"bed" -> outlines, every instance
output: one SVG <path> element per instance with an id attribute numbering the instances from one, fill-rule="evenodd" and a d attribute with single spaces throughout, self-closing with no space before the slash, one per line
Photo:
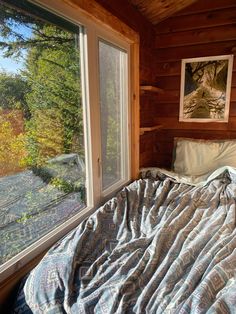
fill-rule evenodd
<path id="1" fill-rule="evenodd" d="M 186 166 L 178 173 L 155 168 L 143 169 L 140 174 L 140 178 L 124 188 L 116 195 L 51 248 L 42 260 L 22 282 L 12 313 L 142 313 L 176 313 L 180 314 L 193 313 L 236 313 L 236 209 L 235 205 L 236 187 L 236 169 L 228 158 L 227 164 L 218 157 L 224 155 L 225 141 L 219 141 L 212 143 L 198 141 L 196 146 L 214 144 L 217 158 L 215 166 L 206 173 L 200 170 L 207 168 L 200 153 L 196 169 L 199 173 L 186 174 L 194 170 Z M 177 143 L 173 170 L 184 164 L 183 150 L 189 160 L 189 151 L 180 146 L 190 142 L 181 139 Z M 226 156 L 229 158 L 231 147 L 235 145 L 235 141 L 230 141 Z M 211 159 L 213 154 L 211 149 Z"/>

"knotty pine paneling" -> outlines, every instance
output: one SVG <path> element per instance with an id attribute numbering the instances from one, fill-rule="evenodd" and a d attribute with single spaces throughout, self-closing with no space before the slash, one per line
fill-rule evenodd
<path id="1" fill-rule="evenodd" d="M 128 0 L 150 21 L 154 25 L 170 16 L 189 5 L 197 1 L 198 0 L 180 0 L 182 1 L 170 0 L 159 1 L 153 0 Z"/>
<path id="2" fill-rule="evenodd" d="M 187 14 L 182 16 L 173 16 L 160 23 L 156 27 L 157 33 L 163 33 L 176 32 L 190 30 L 196 29 L 195 30 L 211 27 L 214 27 L 227 25 L 231 25 L 236 22 L 236 6 L 231 6 L 227 8 L 223 9 L 214 9 L 214 1 L 210 0 L 206 0 L 206 5 L 209 9 L 204 12 Z M 225 0 L 224 6 L 227 7 L 227 0 Z M 204 5 L 203 0 L 198 1 Z"/>
<path id="3" fill-rule="evenodd" d="M 141 13 L 137 10 L 126 0 L 96 0 L 96 2 L 103 6 L 107 10 L 129 26 L 140 34 L 140 36 L 142 39 L 142 43 L 145 47 L 146 46 L 150 45 L 153 41 L 155 35 L 155 31 L 154 28 L 151 23 L 147 21 Z"/>
<path id="4" fill-rule="evenodd" d="M 181 129 L 189 130 L 189 138 L 190 136 L 192 131 L 195 130 L 208 130 L 214 132 L 215 130 L 228 131 L 235 131 L 236 129 L 236 117 L 232 116 L 229 119 L 228 123 L 218 123 L 214 122 L 206 123 L 183 122 L 179 122 L 178 117 L 179 116 L 171 117 L 173 116 L 170 116 L 166 117 L 156 117 L 155 122 L 156 120 L 156 124 L 162 124 L 164 129 L 176 129 L 183 130 Z"/>
<path id="5" fill-rule="evenodd" d="M 160 34 L 156 36 L 156 46 L 159 48 L 163 48 L 183 46 L 188 46 L 201 44 L 205 44 L 230 41 L 236 40 L 236 23 L 230 25 L 226 25 L 214 27 L 210 27 L 206 28 L 183 31 L 178 35 L 180 36 L 175 36 L 171 33 L 164 34 Z"/>
<path id="6" fill-rule="evenodd" d="M 179 113 L 179 109 L 177 103 L 159 103 L 158 106 L 155 106 L 155 110 L 152 110 L 152 114 L 156 114 L 155 115 L 156 118 L 157 116 L 159 121 L 162 121 L 162 125 L 164 121 L 165 120 L 161 120 L 162 118 L 171 117 L 178 117 Z M 236 117 L 236 102 L 231 102 L 230 111 L 230 116 L 232 117 Z M 156 119 L 154 118 L 153 120 L 157 120 L 157 118 Z"/>
<path id="7" fill-rule="evenodd" d="M 156 77 L 160 81 L 160 77 L 165 76 L 167 76 L 180 75 L 181 71 L 181 64 L 178 59 L 178 61 L 169 61 L 165 60 L 161 62 L 160 60 L 156 59 L 155 71 Z M 159 81 L 158 82 L 159 85 Z"/>
<path id="8" fill-rule="evenodd" d="M 150 166 L 150 156 L 152 159 L 154 152 L 154 148 L 153 144 L 155 140 L 155 132 L 147 132 L 140 136 L 140 163 L 141 167 L 146 167 Z"/>
<path id="9" fill-rule="evenodd" d="M 156 80 L 158 79 L 157 83 L 160 84 L 160 80 L 162 77 L 179 76 L 180 76 L 181 72 L 181 63 L 179 59 L 176 61 L 167 61 L 166 59 L 163 61 L 162 62 L 158 59 L 156 59 L 155 72 L 156 76 Z M 236 60 L 233 64 L 233 72 L 236 72 Z M 166 87 L 167 89 L 169 85 L 167 83 Z M 235 51 L 233 51 L 234 55 L 235 53 Z M 232 53 L 232 52 L 230 53 L 231 55 Z M 209 50 L 208 53 L 209 55 Z"/>
<path id="10" fill-rule="evenodd" d="M 179 104 L 180 94 L 180 88 L 178 89 L 173 89 L 175 90 L 170 89 L 166 89 L 164 92 L 157 95 L 155 101 L 157 103 L 165 103 L 174 102 Z M 231 92 L 231 98 L 230 96 L 231 102 L 235 102 L 236 100 L 236 87 L 233 87 L 232 85 Z"/>
<path id="11" fill-rule="evenodd" d="M 162 131 L 156 132 L 153 144 L 154 148 L 154 153 L 152 162 L 152 166 L 166 167 L 171 168 L 173 144 L 174 137 L 188 137 L 208 139 L 227 138 L 236 138 L 236 60 L 234 60 L 232 81 L 229 123 L 189 123 L 179 122 L 179 104 L 181 72 L 181 59 L 188 58 L 230 54 L 236 54 L 236 2 L 231 0 L 199 0 L 199 1 L 179 12 L 170 18 L 160 23 L 156 27 L 156 53 L 155 80 L 162 89 L 164 89 L 164 93 L 156 95 L 155 102 L 151 107 L 152 120 L 163 125 Z"/>
<path id="12" fill-rule="evenodd" d="M 199 57 L 228 54 L 232 54 L 236 48 L 236 40 L 230 40 L 211 43 L 209 38 L 209 43 L 203 44 L 194 44 L 190 46 L 180 46 L 176 47 L 166 48 L 157 49 L 156 56 L 159 62 L 174 61 L 184 58 L 192 58 L 196 57 L 196 55 Z M 178 34 L 173 34 L 174 37 Z"/>
<path id="13" fill-rule="evenodd" d="M 175 16 L 180 16 L 193 14 L 200 13 L 206 13 L 212 10 L 212 1 L 205 2 L 203 1 L 197 1 L 197 2 L 190 6 L 178 12 Z M 235 8 L 235 0 L 229 0 L 225 2 L 221 0 L 214 0 L 214 10 L 221 10 L 227 8 L 227 9 L 231 8 Z"/>

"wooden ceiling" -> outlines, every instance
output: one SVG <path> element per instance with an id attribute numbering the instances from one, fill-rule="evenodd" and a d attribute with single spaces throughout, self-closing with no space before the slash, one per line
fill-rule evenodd
<path id="1" fill-rule="evenodd" d="M 150 22 L 154 25 L 158 24 L 161 21 L 169 17 L 175 13 L 188 6 L 197 1 L 198 0 L 129 0 L 129 2 L 139 10 Z"/>

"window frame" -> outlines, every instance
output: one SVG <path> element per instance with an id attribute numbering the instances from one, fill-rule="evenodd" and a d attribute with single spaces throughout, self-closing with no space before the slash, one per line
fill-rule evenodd
<path id="1" fill-rule="evenodd" d="M 122 68 L 121 70 L 123 78 L 127 77 L 127 81 L 122 82 L 122 94 L 120 118 L 121 123 L 120 126 L 121 129 L 120 136 L 124 138 L 123 143 L 121 143 L 121 178 L 116 182 L 110 186 L 103 189 L 102 184 L 102 166 L 101 164 L 100 174 L 101 178 L 100 183 L 100 194 L 102 199 L 105 199 L 111 195 L 115 191 L 119 190 L 123 186 L 130 181 L 130 162 L 131 164 L 130 155 L 131 140 L 130 121 L 130 99 L 129 95 L 130 85 L 130 72 L 129 68 L 130 60 L 130 47 L 127 45 L 117 45 L 117 41 L 115 43 L 112 37 L 108 40 L 107 40 L 99 34 L 96 39 L 97 41 L 97 55 L 99 59 L 99 43 L 101 42 L 111 46 L 122 51 L 127 54 L 122 56 L 125 60 L 127 68 Z M 100 107 L 99 105 L 100 101 L 99 84 L 98 86 L 98 96 L 97 103 L 99 107 L 99 113 L 100 111 Z M 102 154 L 101 147 L 100 145 L 99 158 L 102 161 Z M 99 68 L 100 66 L 98 61 L 97 66 L 98 66 L 97 71 L 99 77 Z M 101 124 L 99 128 L 101 131 Z M 125 108 L 126 103 L 127 107 Z M 101 143 L 101 136 L 100 141 Z M 124 63 L 121 64 L 124 65 Z"/>
<path id="2" fill-rule="evenodd" d="M 101 158 L 100 133 L 99 131 L 100 127 L 99 122 L 96 118 L 100 111 L 99 105 L 98 52 L 98 45 L 99 39 L 104 40 L 128 51 L 128 64 L 131 65 L 131 59 L 135 59 L 132 63 L 138 64 L 138 55 L 137 36 L 134 40 L 135 49 L 131 49 L 132 40 L 127 41 L 127 37 L 114 30 L 112 32 L 110 26 L 106 28 L 106 24 L 95 21 L 82 10 L 74 10 L 72 6 L 68 4 L 63 0 L 59 1 L 55 0 L 50 1 L 50 6 L 46 0 L 31 1 L 31 2 L 77 25 L 82 25 L 87 29 L 82 39 L 83 43 L 81 51 L 81 59 L 84 63 L 81 67 L 82 71 L 81 78 L 84 115 L 86 171 L 88 182 L 90 189 L 87 189 L 87 206 L 67 221 L 51 231 L 5 263 L 0 266 L 0 283 L 16 272 L 28 263 L 34 258 L 78 225 L 81 221 L 94 212 L 98 206 L 109 198 L 124 185 L 137 176 L 137 160 L 135 161 L 136 167 L 132 169 L 132 177 L 130 170 L 129 178 L 117 186 L 114 187 L 112 191 L 108 190 L 103 193 L 101 187 L 102 181 L 99 172 L 101 172 L 99 161 Z M 138 107 L 133 112 L 130 105 L 128 109 L 129 114 L 128 129 L 129 135 L 128 145 L 133 148 L 128 159 L 128 169 L 131 169 L 131 156 L 137 155 L 137 144 L 134 152 L 133 145 L 134 137 L 138 138 L 139 132 L 139 124 L 137 127 Z M 131 82 L 132 77 L 130 68 L 128 78 L 129 84 L 128 103 L 138 104 L 139 89 L 137 89 L 139 79 L 138 74 L 132 85 Z M 85 103 L 90 105 L 85 107 Z"/>

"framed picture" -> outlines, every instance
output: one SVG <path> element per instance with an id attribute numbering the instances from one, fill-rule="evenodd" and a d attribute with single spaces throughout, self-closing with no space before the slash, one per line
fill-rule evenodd
<path id="1" fill-rule="evenodd" d="M 228 122 L 232 74 L 233 60 L 233 55 L 224 55 L 220 56 L 207 57 L 188 59 L 182 59 L 181 78 L 180 105 L 179 121 L 188 122 Z"/>

